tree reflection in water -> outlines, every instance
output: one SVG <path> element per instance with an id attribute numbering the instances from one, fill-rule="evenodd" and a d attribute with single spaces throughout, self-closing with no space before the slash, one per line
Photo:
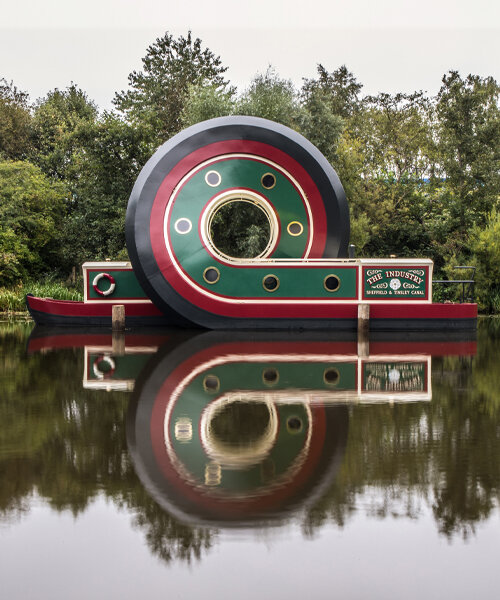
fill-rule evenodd
<path id="1" fill-rule="evenodd" d="M 433 401 L 407 404 L 353 405 L 348 410 L 348 433 L 342 460 L 335 475 L 300 515 L 304 535 L 312 535 L 325 524 L 332 521 L 343 528 L 355 511 L 361 509 L 376 518 L 398 517 L 418 519 L 424 509 L 431 507 L 439 533 L 451 538 L 457 535 L 466 537 L 474 533 L 476 525 L 497 511 L 500 503 L 500 371 L 497 366 L 500 353 L 500 328 L 498 319 L 480 322 L 477 356 L 473 357 L 446 356 L 432 358 Z M 215 528 L 185 524 L 161 508 L 139 480 L 127 448 L 125 424 L 130 394 L 111 391 L 107 393 L 82 388 L 83 353 L 81 348 L 26 354 L 25 347 L 28 330 L 24 324 L 1 324 L 0 336 L 0 519 L 5 523 L 12 523 L 28 512 L 34 495 L 41 496 L 55 511 L 70 511 L 77 517 L 101 494 L 134 515 L 134 523 L 144 534 L 151 551 L 166 561 L 197 559 L 210 548 L 217 533 Z M 218 432 L 231 429 L 227 414 L 219 413 Z M 284 512 L 277 520 L 286 521 L 290 515 Z M 260 414 L 258 427 L 263 427 Z"/>

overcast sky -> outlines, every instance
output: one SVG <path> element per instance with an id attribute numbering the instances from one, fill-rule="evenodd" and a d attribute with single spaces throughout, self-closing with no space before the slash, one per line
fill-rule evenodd
<path id="1" fill-rule="evenodd" d="M 129 71 L 140 68 L 147 46 L 167 30 L 175 35 L 186 34 L 189 29 L 229 66 L 228 77 L 240 90 L 247 86 L 253 76 L 272 64 L 282 77 L 290 78 L 299 86 L 303 77 L 314 77 L 317 63 L 322 63 L 330 72 L 345 63 L 364 86 L 363 93 L 424 90 L 434 95 L 439 88 L 442 75 L 451 69 L 483 76 L 491 75 L 500 82 L 500 2 L 492 0 L 344 0 L 253 0 L 241 4 L 234 0 L 59 0 L 0 0 L 0 75 L 29 93 L 33 101 L 55 88 L 65 88 L 73 80 L 102 108 L 109 108 L 115 91 L 126 88 Z"/>

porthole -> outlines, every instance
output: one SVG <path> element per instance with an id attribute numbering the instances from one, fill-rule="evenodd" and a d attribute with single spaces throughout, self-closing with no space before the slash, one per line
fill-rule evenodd
<path id="1" fill-rule="evenodd" d="M 205 269 L 203 274 L 203 278 L 206 282 L 210 284 L 214 284 L 218 282 L 220 278 L 220 274 L 219 270 L 215 267 L 209 267 Z"/>
<path id="2" fill-rule="evenodd" d="M 179 218 L 175 223 L 174 227 L 176 232 L 180 234 L 186 234 L 190 232 L 192 228 L 192 222 L 187 218 Z"/>
<path id="3" fill-rule="evenodd" d="M 261 178 L 261 183 L 264 188 L 268 190 L 272 189 L 275 187 L 276 183 L 276 178 L 274 174 L 270 173 L 265 173 Z"/>
<path id="4" fill-rule="evenodd" d="M 221 177 L 220 173 L 214 170 L 212 170 L 207 172 L 205 176 L 205 180 L 208 185 L 212 187 L 216 187 L 220 185 L 221 181 Z"/>
<path id="5" fill-rule="evenodd" d="M 274 292 L 279 288 L 280 282 L 278 278 L 278 277 L 273 274 L 268 274 L 263 278 L 262 283 L 263 286 L 266 291 L 270 292 Z"/>
<path id="6" fill-rule="evenodd" d="M 192 422 L 190 418 L 186 417 L 181 417 L 176 420 L 174 434 L 177 441 L 185 443 L 192 441 Z"/>
<path id="7" fill-rule="evenodd" d="M 303 232 L 304 229 L 302 224 L 297 221 L 293 221 L 288 224 L 287 229 L 288 233 L 292 236 L 300 236 Z"/>
<path id="8" fill-rule="evenodd" d="M 215 393 L 219 391 L 220 387 L 220 382 L 219 378 L 215 375 L 209 374 L 204 378 L 203 383 L 204 390 L 209 393 Z"/>
<path id="9" fill-rule="evenodd" d="M 205 486 L 216 486 L 220 485 L 222 478 L 222 470 L 220 465 L 216 463 L 212 462 L 206 464 L 205 469 Z"/>
<path id="10" fill-rule="evenodd" d="M 262 375 L 262 379 L 265 385 L 272 386 L 277 384 L 279 380 L 279 372 L 277 369 L 273 368 L 267 368 L 263 370 Z"/>
<path id="11" fill-rule="evenodd" d="M 290 416 L 287 420 L 287 431 L 292 434 L 296 434 L 301 432 L 303 427 L 303 423 L 301 419 L 299 417 L 295 416 Z"/>
<path id="12" fill-rule="evenodd" d="M 340 287 L 341 282 L 339 277 L 338 276 L 333 274 L 328 274 L 324 279 L 324 286 L 325 290 L 329 292 L 333 292 L 337 291 Z"/>
<path id="13" fill-rule="evenodd" d="M 340 380 L 340 374 L 337 368 L 333 367 L 325 369 L 323 376 L 324 383 L 330 386 L 334 386 L 338 384 Z"/>

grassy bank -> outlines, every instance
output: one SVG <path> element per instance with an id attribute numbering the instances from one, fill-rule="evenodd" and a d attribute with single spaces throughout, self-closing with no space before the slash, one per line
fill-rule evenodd
<path id="1" fill-rule="evenodd" d="M 83 295 L 79 290 L 64 283 L 51 281 L 28 281 L 10 288 L 0 288 L 0 312 L 4 312 L 9 313 L 26 311 L 25 296 L 28 292 L 39 297 L 47 297 L 55 299 L 68 300 L 83 300 Z"/>

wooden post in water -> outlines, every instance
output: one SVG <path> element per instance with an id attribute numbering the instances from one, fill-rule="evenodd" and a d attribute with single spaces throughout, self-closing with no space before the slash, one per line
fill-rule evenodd
<path id="1" fill-rule="evenodd" d="M 123 331 L 125 328 L 125 305 L 112 305 L 112 331 Z"/>
<path id="2" fill-rule="evenodd" d="M 370 305 L 366 303 L 360 303 L 358 306 L 358 356 L 363 357 L 369 357 L 369 327 Z"/>
<path id="3" fill-rule="evenodd" d="M 125 337 L 124 333 L 125 327 L 125 305 L 112 305 L 112 347 L 113 355 L 117 356 L 121 356 L 125 354 Z"/>

